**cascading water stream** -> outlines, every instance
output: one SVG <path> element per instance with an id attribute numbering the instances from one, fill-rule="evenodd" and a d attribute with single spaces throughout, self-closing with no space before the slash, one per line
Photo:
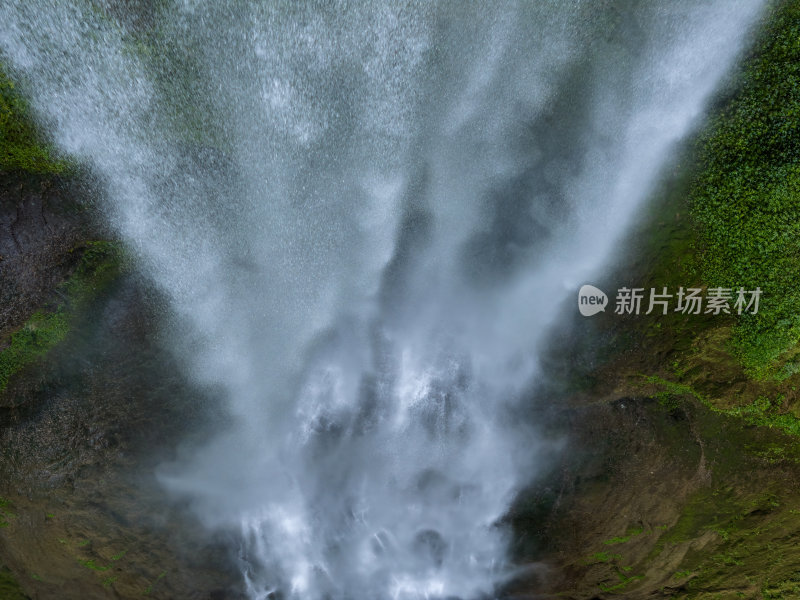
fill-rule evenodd
<path id="1" fill-rule="evenodd" d="M 678 141 L 690 131 L 759 13 L 759 0 L 552 2 L 474 4 L 228 3 L 170 2 L 132 6 L 117 2 L 18 1 L 0 4 L 0 49 L 23 83 L 40 118 L 63 151 L 90 166 L 107 188 L 106 214 L 137 259 L 140 268 L 169 296 L 176 326 L 175 349 L 197 382 L 215 386 L 234 419 L 212 442 L 159 473 L 168 489 L 188 497 L 208 525 L 239 531 L 242 571 L 250 597 L 345 598 L 473 598 L 487 593 L 512 572 L 506 558 L 507 532 L 497 525 L 518 490 L 537 475 L 539 435 L 512 414 L 538 376 L 537 353 L 565 298 L 600 271 Z"/>

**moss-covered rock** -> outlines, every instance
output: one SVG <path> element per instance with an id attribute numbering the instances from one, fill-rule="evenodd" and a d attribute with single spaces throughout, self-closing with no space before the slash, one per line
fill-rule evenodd
<path id="1" fill-rule="evenodd" d="M 29 600 L 29 597 L 25 595 L 11 572 L 6 567 L 0 567 L 0 597 L 4 600 Z"/>
<path id="2" fill-rule="evenodd" d="M 627 242 L 627 255 L 605 287 L 741 287 L 764 290 L 758 315 L 602 315 L 588 321 L 577 316 L 569 339 L 579 340 L 582 362 L 591 366 L 583 387 L 569 389 L 559 403 L 567 406 L 564 429 L 574 442 L 555 476 L 541 484 L 555 500 L 539 523 L 539 553 L 528 556 L 554 565 L 549 583 L 524 589 L 572 598 L 786 599 L 800 597 L 800 490 L 800 375 L 795 372 L 800 350 L 800 139 L 800 1 L 773 2 L 765 16 L 766 26 L 725 95 L 718 99 L 706 131 L 678 157 L 655 201 Z M 552 360 L 568 360 L 568 351 Z"/>
<path id="3" fill-rule="evenodd" d="M 789 376 L 797 368 L 793 361 L 782 355 L 800 341 L 800 289 L 797 266 L 800 259 L 800 3 L 795 0 L 775 3 L 760 39 L 745 64 L 739 89 L 713 119 L 702 140 L 701 168 L 692 193 L 692 215 L 700 226 L 702 277 L 708 286 L 764 291 L 758 314 L 742 314 L 737 320 L 732 339 L 733 351 L 752 376 Z"/>
<path id="4" fill-rule="evenodd" d="M 103 241 L 91 241 L 73 251 L 82 253 L 80 261 L 73 275 L 55 289 L 54 296 L 60 300 L 36 311 L 21 328 L 12 334 L 8 346 L 0 352 L 0 393 L 5 389 L 13 375 L 45 355 L 51 349 L 65 339 L 72 323 L 88 306 L 97 295 L 101 293 L 119 276 L 124 263 L 121 248 L 118 243 Z"/>
<path id="5" fill-rule="evenodd" d="M 43 137 L 34 125 L 28 105 L 20 94 L 15 84 L 0 65 L 0 171 L 23 171 L 42 174 L 63 174 L 71 168 L 69 162 L 58 157 L 52 146 L 46 143 Z"/>
<path id="6" fill-rule="evenodd" d="M 4 390 L 12 376 L 26 366 L 36 360 L 54 346 L 64 339 L 69 329 L 68 321 L 63 309 L 60 308 L 53 312 L 38 311 L 24 324 L 22 328 L 11 336 L 10 345 L 0 353 L 0 391 Z"/>

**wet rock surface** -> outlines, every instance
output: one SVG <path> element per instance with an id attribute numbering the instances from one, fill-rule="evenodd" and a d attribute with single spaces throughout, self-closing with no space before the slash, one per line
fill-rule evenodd
<path id="1" fill-rule="evenodd" d="M 173 457 L 180 440 L 186 441 L 188 429 L 201 438 L 211 417 L 203 410 L 203 397 L 176 375 L 178 370 L 168 354 L 148 336 L 154 316 L 146 310 L 139 283 L 133 277 L 122 280 L 103 298 L 99 298 L 84 322 L 32 372 L 18 376 L 4 393 L 16 396 L 15 407 L 0 410 L 0 495 L 5 503 L 6 525 L 0 529 L 0 562 L 9 567 L 29 598 L 235 598 L 238 583 L 231 557 L 220 539 L 207 531 L 177 499 L 167 497 L 154 476 L 159 465 Z"/>
<path id="2" fill-rule="evenodd" d="M 91 210 L 85 202 L 85 192 L 75 180 L 48 176 L 0 173 L 0 339 L 11 329 L 17 326 L 51 295 L 54 288 L 61 283 L 75 266 L 81 256 L 71 251 L 84 240 L 94 239 L 101 234 L 101 227 L 97 225 Z"/>
<path id="3" fill-rule="evenodd" d="M 167 497 L 156 478 L 157 467 L 173 458 L 180 444 L 187 445 L 209 433 L 208 423 L 220 420 L 205 395 L 187 384 L 165 346 L 153 335 L 158 318 L 158 298 L 140 279 L 128 273 L 104 288 L 73 317 L 66 338 L 33 365 L 14 375 L 0 395 L 0 564 L 3 570 L 1 593 L 10 598 L 52 599 L 135 598 L 239 598 L 238 570 L 234 568 L 230 541 L 206 531 L 179 499 Z M 62 302 L 58 288 L 75 270 L 82 256 L 82 246 L 97 237 L 101 229 L 92 223 L 91 211 L 81 205 L 79 188 L 65 182 L 29 177 L 7 177 L 0 189 L 0 332 L 7 348 L 9 337 L 35 310 Z"/>

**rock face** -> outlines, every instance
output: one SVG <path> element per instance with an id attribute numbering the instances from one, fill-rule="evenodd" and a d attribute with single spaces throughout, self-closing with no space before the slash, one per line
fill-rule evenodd
<path id="1" fill-rule="evenodd" d="M 178 440 L 186 440 L 186 427 L 202 432 L 204 422 L 196 416 L 201 398 L 174 374 L 178 369 L 163 350 L 148 340 L 148 326 L 153 317 L 144 310 L 141 293 L 136 280 L 125 278 L 100 299 L 68 338 L 31 371 L 19 375 L 5 392 L 19 397 L 15 408 L 0 412 L 0 446 L 4 451 L 0 464 L 0 494 L 6 503 L 7 525 L 0 529 L 0 561 L 10 567 L 30 598 L 90 599 L 95 598 L 236 598 L 232 592 L 212 592 L 221 588 L 235 589 L 237 582 L 227 553 L 184 508 L 177 511 L 174 499 L 165 496 L 153 473 L 174 454 Z"/>
<path id="2" fill-rule="evenodd" d="M 0 340 L 13 328 L 19 325 L 52 294 L 52 290 L 63 281 L 75 266 L 80 256 L 70 251 L 83 240 L 94 239 L 99 235 L 99 228 L 92 223 L 91 212 L 80 201 L 83 195 L 77 185 L 70 180 L 26 174 L 0 174 Z"/>
<path id="3" fill-rule="evenodd" d="M 11 336 L 22 329 L 37 329 L 32 313 L 63 314 L 68 331 L 34 361 L 13 374 L 0 392 L 0 597 L 69 600 L 111 598 L 238 598 L 238 573 L 225 546 L 183 507 L 177 508 L 178 499 L 166 497 L 155 476 L 158 467 L 174 457 L 179 443 L 191 448 L 191 436 L 203 438 L 216 414 L 204 408 L 204 396 L 176 374 L 179 369 L 163 346 L 153 341 L 159 299 L 140 279 L 108 265 L 109 256 L 98 251 L 101 228 L 93 224 L 90 211 L 82 207 L 80 187 L 63 181 L 18 175 L 0 183 L 0 352 L 11 349 Z M 96 255 L 91 265 L 86 260 L 93 251 Z"/>

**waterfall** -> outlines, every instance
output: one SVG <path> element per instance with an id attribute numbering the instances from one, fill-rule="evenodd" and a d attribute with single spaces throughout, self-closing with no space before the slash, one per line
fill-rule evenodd
<path id="1" fill-rule="evenodd" d="M 167 490 L 186 499 L 209 527 L 232 531 L 250 598 L 359 599 L 485 598 L 514 571 L 506 554 L 510 534 L 500 523 L 514 496 L 542 470 L 542 434 L 518 414 L 542 373 L 537 359 L 549 329 L 580 285 L 597 277 L 679 141 L 696 126 L 708 99 L 737 56 L 761 8 L 760 0 L 568 1 L 475 3 L 231 2 L 157 2 L 7 0 L 0 5 L 0 50 L 57 146 L 96 174 L 104 189 L 103 213 L 125 242 L 140 269 L 169 299 L 174 349 L 194 381 L 213 390 L 231 417 L 211 441 L 158 472 Z"/>

